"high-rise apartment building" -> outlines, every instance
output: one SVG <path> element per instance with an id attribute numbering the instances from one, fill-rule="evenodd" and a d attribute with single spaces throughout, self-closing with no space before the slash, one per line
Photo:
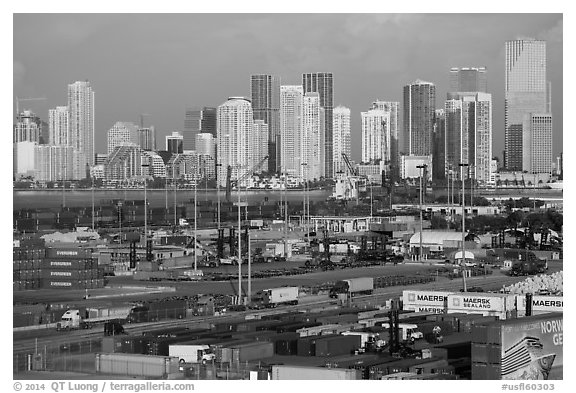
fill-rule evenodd
<path id="1" fill-rule="evenodd" d="M 24 142 L 32 142 L 39 143 L 40 135 L 40 128 L 36 121 L 36 115 L 32 112 L 27 110 L 20 113 L 18 117 L 18 121 L 14 127 L 14 132 L 13 143 Z"/>
<path id="2" fill-rule="evenodd" d="M 362 143 L 361 147 L 362 157 L 362 164 L 374 163 L 378 161 L 383 161 L 386 163 L 390 161 L 391 157 L 390 124 L 390 112 L 380 109 L 373 108 L 366 112 L 361 112 L 362 136 Z"/>
<path id="3" fill-rule="evenodd" d="M 195 151 L 196 134 L 203 133 L 211 133 L 215 138 L 217 131 L 216 108 L 210 107 L 204 107 L 202 108 L 196 107 L 187 108 L 185 112 L 185 116 L 183 136 L 183 149 L 185 152 L 190 151 Z"/>
<path id="4" fill-rule="evenodd" d="M 435 99 L 436 91 L 434 83 L 417 80 L 405 86 L 403 95 L 404 103 L 404 152 L 409 155 L 422 156 L 428 156 L 432 154 L 432 140 L 435 110 Z"/>
<path id="5" fill-rule="evenodd" d="M 64 145 L 37 145 L 34 153 L 35 165 L 35 180 L 41 181 L 79 180 L 85 178 L 86 174 L 79 164 L 78 161 L 83 154 L 73 147 Z"/>
<path id="6" fill-rule="evenodd" d="M 552 115 L 549 113 L 536 114 L 538 113 L 530 113 L 525 115 L 523 126 L 523 151 L 522 170 L 531 173 L 552 173 Z"/>
<path id="7" fill-rule="evenodd" d="M 350 109 L 343 106 L 337 106 L 333 111 L 333 173 L 344 172 L 344 174 L 347 170 L 346 164 L 342 156 L 343 152 L 349 159 L 351 156 L 351 139 L 350 116 Z"/>
<path id="8" fill-rule="evenodd" d="M 54 109 L 49 109 L 49 141 L 48 141 L 50 145 L 69 145 L 69 112 L 67 106 L 59 106 Z"/>
<path id="9" fill-rule="evenodd" d="M 457 92 L 448 94 L 448 98 L 445 104 L 445 130 L 446 162 L 449 170 L 459 171 L 459 163 L 469 164 L 469 173 L 471 177 L 483 184 L 491 183 L 492 137 L 492 101 L 491 94 L 485 93 L 468 93 Z"/>
<path id="10" fill-rule="evenodd" d="M 385 164 L 390 172 L 390 176 L 393 181 L 399 178 L 400 170 L 400 160 L 399 137 L 399 127 L 398 116 L 400 103 L 393 101 L 383 101 L 379 99 L 372 103 L 372 108 L 389 112 L 390 116 L 389 128 L 390 140 L 390 161 Z"/>
<path id="11" fill-rule="evenodd" d="M 525 39 L 507 41 L 505 47 L 506 51 L 505 88 L 505 156 L 506 170 L 519 171 L 523 169 L 523 140 L 524 136 L 523 127 L 525 115 L 532 113 L 537 114 L 549 113 L 550 109 L 549 88 L 546 71 L 546 41 Z"/>
<path id="12" fill-rule="evenodd" d="M 166 149 L 170 154 L 179 154 L 183 153 L 183 135 L 178 132 L 172 132 L 172 134 L 165 137 Z"/>
<path id="13" fill-rule="evenodd" d="M 302 77 L 302 84 L 304 93 L 315 92 L 319 93 L 320 105 L 324 110 L 324 119 L 322 123 L 324 128 L 324 135 L 322 136 L 324 147 L 322 155 L 324 160 L 323 167 L 325 171 L 325 178 L 334 178 L 333 167 L 333 147 L 332 149 L 333 133 L 333 73 L 319 72 L 317 73 L 305 73 Z"/>
<path id="14" fill-rule="evenodd" d="M 269 138 L 267 156 L 268 154 L 268 172 L 274 173 L 280 170 L 281 156 L 280 123 L 280 77 L 264 74 L 251 75 L 251 100 L 254 120 L 261 120 L 268 125 L 268 134 Z"/>
<path id="15" fill-rule="evenodd" d="M 94 119 L 94 93 L 89 81 L 78 81 L 68 85 L 69 134 L 69 145 L 77 149 L 84 156 L 85 162 L 91 166 L 94 165 L 95 150 L 94 149 L 94 132 L 95 128 Z M 83 171 L 86 164 L 81 164 Z"/>
<path id="16" fill-rule="evenodd" d="M 483 92 L 487 93 L 487 72 L 486 67 L 453 67 L 450 71 L 450 92 Z"/>
<path id="17" fill-rule="evenodd" d="M 138 128 L 138 144 L 143 150 L 148 151 L 156 151 L 156 135 L 154 126 L 150 126 L 148 127 L 142 127 Z"/>
<path id="18" fill-rule="evenodd" d="M 139 138 L 138 127 L 136 124 L 129 122 L 116 122 L 112 128 L 108 130 L 107 137 L 107 152 L 109 157 L 111 153 L 117 146 L 129 144 L 139 145 Z"/>
<path id="19" fill-rule="evenodd" d="M 303 177 L 303 168 L 301 164 L 305 162 L 302 150 L 303 116 L 303 88 L 299 85 L 287 85 L 281 86 L 280 101 L 280 136 L 281 144 L 280 165 L 283 172 L 287 172 L 290 175 Z"/>
<path id="20" fill-rule="evenodd" d="M 304 94 L 303 103 L 303 134 L 301 142 L 301 149 L 302 155 L 305 159 L 304 177 L 309 180 L 317 179 L 318 180 L 325 175 L 325 149 L 322 148 L 326 143 L 324 139 L 326 134 L 323 132 L 325 128 L 325 109 L 321 106 L 319 93 L 313 92 L 309 92 Z M 329 165 L 332 166 L 332 160 Z"/>
<path id="21" fill-rule="evenodd" d="M 435 112 L 435 116 L 433 136 L 433 171 L 432 175 L 434 180 L 441 180 L 446 178 L 446 146 L 445 123 L 445 113 L 444 109 L 437 109 Z"/>
<path id="22" fill-rule="evenodd" d="M 228 167 L 230 165 L 232 179 L 236 179 L 251 169 L 250 165 L 249 142 L 253 127 L 254 121 L 251 103 L 249 99 L 242 97 L 231 97 L 217 108 L 217 162 L 222 165 L 218 167 L 217 179 L 220 185 L 225 187 Z"/>
<path id="23" fill-rule="evenodd" d="M 196 135 L 196 143 L 195 141 L 196 149 L 196 154 L 204 156 L 209 156 L 215 159 L 216 157 L 215 153 L 216 149 L 216 140 L 211 133 L 200 133 Z"/>

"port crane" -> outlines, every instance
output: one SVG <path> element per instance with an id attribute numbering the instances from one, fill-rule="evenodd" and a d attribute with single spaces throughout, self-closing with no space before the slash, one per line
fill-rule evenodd
<path id="1" fill-rule="evenodd" d="M 238 186 L 241 182 L 245 180 L 253 174 L 255 173 L 261 168 L 268 158 L 268 156 L 265 156 L 255 165 L 241 176 L 240 176 L 235 180 L 231 180 L 232 170 L 232 166 L 228 165 L 227 169 L 226 188 L 226 201 L 230 203 L 231 190 L 234 186 Z"/>

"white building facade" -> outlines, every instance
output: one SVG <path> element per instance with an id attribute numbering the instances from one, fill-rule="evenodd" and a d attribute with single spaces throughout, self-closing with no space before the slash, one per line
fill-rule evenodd
<path id="1" fill-rule="evenodd" d="M 118 146 L 129 144 L 135 144 L 139 145 L 139 136 L 138 127 L 136 124 L 129 122 L 116 122 L 113 127 L 108 130 L 107 137 L 107 150 L 108 156 Z"/>
<path id="2" fill-rule="evenodd" d="M 280 135 L 281 165 L 282 171 L 286 172 L 290 175 L 297 176 L 303 179 L 303 174 L 304 170 L 301 164 L 306 162 L 302 150 L 303 126 L 303 100 L 304 94 L 302 85 L 283 85 L 280 89 Z"/>
<path id="3" fill-rule="evenodd" d="M 333 173 L 335 174 L 339 172 L 346 172 L 346 164 L 342 156 L 343 152 L 349 159 L 351 156 L 351 139 L 350 116 L 350 109 L 341 105 L 334 108 L 333 113 Z"/>
<path id="4" fill-rule="evenodd" d="M 303 136 L 301 142 L 301 147 L 302 155 L 305 159 L 304 177 L 308 180 L 319 179 L 325 175 L 324 166 L 324 109 L 320 105 L 320 99 L 319 94 L 314 92 L 304 94 L 303 105 Z"/>
<path id="5" fill-rule="evenodd" d="M 69 145 L 69 112 L 67 106 L 59 106 L 54 109 L 49 109 L 49 144 L 54 145 Z"/>

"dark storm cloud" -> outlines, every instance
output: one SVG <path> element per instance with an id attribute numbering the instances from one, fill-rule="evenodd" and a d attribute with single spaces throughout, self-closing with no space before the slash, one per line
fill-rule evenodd
<path id="1" fill-rule="evenodd" d="M 96 138 L 98 151 L 105 151 L 105 133 L 117 121 L 136 121 L 140 113 L 151 113 L 150 121 L 159 129 L 158 142 L 162 145 L 163 135 L 183 128 L 184 108 L 188 105 L 219 105 L 229 96 L 250 94 L 249 78 L 252 73 L 269 73 L 280 75 L 284 84 L 300 84 L 302 72 L 329 71 L 334 73 L 335 105 L 346 105 L 352 110 L 352 133 L 360 135 L 360 115 L 376 98 L 402 101 L 402 85 L 420 78 L 437 84 L 437 107 L 441 109 L 447 90 L 449 68 L 455 66 L 488 66 L 489 92 L 493 94 L 494 109 L 493 114 L 494 154 L 500 155 L 503 148 L 504 42 L 522 35 L 548 40 L 548 74 L 552 84 L 555 131 L 554 154 L 559 154 L 562 144 L 562 17 L 558 14 L 209 14 L 202 15 L 150 14 L 42 14 L 21 14 L 14 17 L 14 92 L 19 96 L 42 95 L 49 99 L 45 102 L 34 102 L 28 105 L 46 119 L 48 109 L 66 103 L 66 85 L 76 80 L 90 79 L 96 94 Z M 353 158 L 359 158 L 360 146 L 357 142 L 353 147 Z"/>

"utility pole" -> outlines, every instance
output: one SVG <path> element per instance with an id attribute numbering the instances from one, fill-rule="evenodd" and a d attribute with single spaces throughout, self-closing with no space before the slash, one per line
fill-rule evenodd
<path id="1" fill-rule="evenodd" d="M 462 251 L 461 249 L 462 255 L 461 254 L 463 266 L 462 267 L 463 287 L 463 291 L 467 293 L 466 279 L 466 275 L 467 269 L 466 271 L 465 244 L 465 192 L 464 171 L 464 167 L 468 167 L 468 164 L 464 163 L 460 163 L 459 165 L 461 169 L 462 191 Z"/>
<path id="2" fill-rule="evenodd" d="M 421 263 L 423 260 L 423 238 L 422 240 L 423 232 L 423 199 L 422 184 L 423 184 L 422 180 L 425 170 L 427 167 L 426 163 L 422 165 L 418 165 L 417 168 L 420 169 L 420 185 L 419 189 L 420 201 L 420 234 L 419 255 L 419 259 Z"/>

